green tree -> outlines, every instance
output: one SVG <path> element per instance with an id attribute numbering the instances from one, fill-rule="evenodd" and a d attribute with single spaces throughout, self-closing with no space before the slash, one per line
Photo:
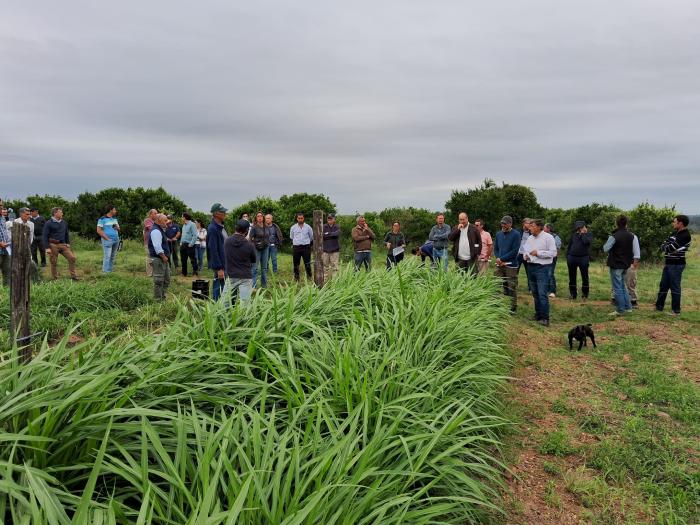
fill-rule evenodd
<path id="1" fill-rule="evenodd" d="M 404 208 L 399 208 L 395 207 L 382 210 L 379 214 L 379 218 L 383 221 L 383 227 L 382 235 L 391 229 L 393 222 L 398 221 L 401 223 L 402 230 L 409 244 L 419 244 L 423 242 L 427 239 L 430 230 L 435 223 L 435 218 L 437 213 L 423 208 L 416 208 L 412 207 Z M 380 232 L 375 232 L 378 236 Z"/>
<path id="2" fill-rule="evenodd" d="M 313 210 L 321 210 L 327 214 L 336 212 L 336 206 L 327 196 L 321 194 L 296 193 L 291 195 L 282 195 L 279 200 L 276 215 L 276 221 L 282 230 L 288 233 L 289 229 L 295 221 L 296 213 L 300 212 L 305 214 L 306 222 L 312 224 Z"/>
<path id="3" fill-rule="evenodd" d="M 674 207 L 669 207 L 657 208 L 647 202 L 640 204 L 632 210 L 629 211 L 629 227 L 639 238 L 642 260 L 658 260 L 662 258 L 662 254 L 660 250 L 660 244 L 672 233 L 672 219 L 677 213 Z"/>
<path id="4" fill-rule="evenodd" d="M 277 211 L 279 208 L 279 203 L 270 197 L 268 196 L 258 196 L 258 197 L 242 204 L 230 210 L 225 222 L 227 231 L 232 232 L 234 231 L 234 225 L 243 213 L 248 213 L 252 222 L 257 211 L 262 211 L 264 214 L 271 213 L 275 216 L 275 222 L 278 222 Z"/>

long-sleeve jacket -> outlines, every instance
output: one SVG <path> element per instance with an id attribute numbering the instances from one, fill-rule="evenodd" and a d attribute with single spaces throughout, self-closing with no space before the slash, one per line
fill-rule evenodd
<path id="1" fill-rule="evenodd" d="M 686 254 L 690 247 L 691 243 L 691 236 L 687 228 L 675 232 L 662 244 L 661 249 L 665 256 L 665 265 L 682 265 L 686 264 Z"/>
<path id="2" fill-rule="evenodd" d="M 372 242 L 376 237 L 373 231 L 367 226 L 363 229 L 358 225 L 353 228 L 351 232 L 351 236 L 353 240 L 354 246 L 354 251 L 367 251 L 371 250 L 371 246 Z"/>
<path id="3" fill-rule="evenodd" d="M 389 251 L 400 246 L 405 246 L 406 242 L 403 232 L 394 233 L 393 231 L 390 231 L 385 234 L 384 239 L 384 243 L 390 243 Z"/>
<path id="4" fill-rule="evenodd" d="M 433 241 L 433 247 L 436 249 L 442 249 L 447 247 L 449 243 L 449 239 L 448 238 L 451 232 L 450 226 L 445 223 L 441 226 L 435 225 L 431 228 L 428 239 Z"/>
<path id="5" fill-rule="evenodd" d="M 339 241 L 340 233 L 340 228 L 337 224 L 333 224 L 332 226 L 328 224 L 324 224 L 323 229 L 323 251 L 327 253 L 334 253 L 340 251 L 340 245 Z"/>
<path id="6" fill-rule="evenodd" d="M 496 233 L 494 245 L 494 256 L 511 267 L 517 267 L 517 260 L 521 239 L 521 235 L 519 231 L 515 229 L 512 229 L 507 232 L 501 231 Z"/>
<path id="7" fill-rule="evenodd" d="M 590 249 L 591 245 L 592 233 L 590 232 L 582 233 L 576 232 L 573 233 L 567 248 L 567 256 L 582 257 L 590 256 Z"/>
<path id="8" fill-rule="evenodd" d="M 196 225 L 193 221 L 189 221 L 183 224 L 182 231 L 182 235 L 180 239 L 182 245 L 186 244 L 190 246 L 195 246 L 198 241 L 198 237 Z"/>
<path id="9" fill-rule="evenodd" d="M 479 232 L 473 224 L 469 223 L 467 226 L 466 234 L 468 239 L 469 246 L 470 260 L 477 260 L 481 249 L 481 236 Z M 462 230 L 456 225 L 449 234 L 447 239 L 453 243 L 453 253 L 455 260 L 459 260 L 459 246 Z"/>
<path id="10" fill-rule="evenodd" d="M 207 244 L 206 249 L 209 268 L 215 271 L 222 270 L 225 268 L 224 241 L 228 236 L 222 224 L 212 221 L 207 228 Z"/>

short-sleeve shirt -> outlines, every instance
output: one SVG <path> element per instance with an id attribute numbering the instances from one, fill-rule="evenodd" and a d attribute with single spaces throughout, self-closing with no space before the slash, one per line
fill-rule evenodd
<path id="1" fill-rule="evenodd" d="M 119 234 L 115 227 L 118 226 L 118 221 L 116 217 L 103 216 L 99 219 L 97 223 L 97 227 L 102 228 L 103 232 L 112 240 L 119 240 Z"/>
<path id="2" fill-rule="evenodd" d="M 492 238 L 489 232 L 482 230 L 481 235 L 481 249 L 480 256 L 481 260 L 486 259 L 489 251 L 489 247 L 493 244 Z"/>

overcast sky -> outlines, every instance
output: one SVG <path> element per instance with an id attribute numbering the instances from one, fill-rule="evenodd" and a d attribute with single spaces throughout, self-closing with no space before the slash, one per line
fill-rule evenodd
<path id="1" fill-rule="evenodd" d="M 631 207 L 641 201 L 676 205 L 681 212 L 700 213 L 700 4 L 699 0 L 471 1 L 408 0 L 335 2 L 326 0 L 262 1 L 21 1 L 4 1 L 0 23 L 0 196 L 21 197 L 37 192 L 68 196 L 112 186 L 163 186 L 196 209 L 206 210 L 214 200 L 231 207 L 260 194 L 274 197 L 299 191 L 326 193 L 344 213 L 409 205 L 441 210 L 451 191 L 479 185 L 485 178 L 532 186 L 543 205 L 569 207 L 596 201 Z"/>

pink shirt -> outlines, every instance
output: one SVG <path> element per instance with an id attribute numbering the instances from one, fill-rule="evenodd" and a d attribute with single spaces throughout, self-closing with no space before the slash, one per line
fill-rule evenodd
<path id="1" fill-rule="evenodd" d="M 481 251 L 479 257 L 479 259 L 483 260 L 487 260 L 487 255 L 489 254 L 490 248 L 489 248 L 493 243 L 491 235 L 487 231 L 481 230 Z"/>

